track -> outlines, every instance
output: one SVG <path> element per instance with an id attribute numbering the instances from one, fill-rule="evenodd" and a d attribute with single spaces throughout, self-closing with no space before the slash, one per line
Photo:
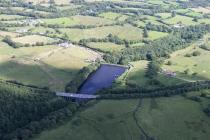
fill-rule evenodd
<path id="1" fill-rule="evenodd" d="M 142 99 L 139 99 L 139 101 L 136 107 L 133 112 L 133 118 L 136 124 L 140 131 L 144 136 L 144 137 L 146 140 L 150 140 L 151 138 L 146 132 L 143 128 L 139 122 L 137 117 L 137 113 L 142 105 Z"/>

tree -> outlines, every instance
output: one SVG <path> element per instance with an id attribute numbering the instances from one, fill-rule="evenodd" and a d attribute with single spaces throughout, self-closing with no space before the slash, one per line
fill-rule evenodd
<path id="1" fill-rule="evenodd" d="M 172 11 L 172 15 L 170 16 L 175 17 L 176 16 L 176 12 L 174 11 Z"/>
<path id="2" fill-rule="evenodd" d="M 143 37 L 147 38 L 149 35 L 148 36 L 148 31 L 146 27 L 145 27 L 143 31 Z"/>
<path id="3" fill-rule="evenodd" d="M 152 79 L 153 78 L 158 75 L 159 70 L 160 72 L 161 67 L 160 66 L 160 62 L 156 61 L 158 60 L 152 60 L 154 61 L 150 61 L 148 65 L 148 67 L 146 72 L 146 76 Z"/>
<path id="4" fill-rule="evenodd" d="M 193 20 L 194 22 L 198 22 L 198 18 L 196 16 Z"/>
<path id="5" fill-rule="evenodd" d="M 55 1 L 53 0 L 51 0 L 48 2 L 52 5 L 56 4 L 55 3 Z"/>
<path id="6" fill-rule="evenodd" d="M 191 54 L 194 56 L 198 56 L 201 55 L 201 52 L 197 51 L 195 51 Z"/>

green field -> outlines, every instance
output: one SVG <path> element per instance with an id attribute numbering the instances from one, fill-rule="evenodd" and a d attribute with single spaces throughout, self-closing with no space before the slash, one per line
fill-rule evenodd
<path id="1" fill-rule="evenodd" d="M 46 24 L 61 25 L 67 26 L 80 25 L 101 25 L 114 23 L 114 22 L 108 19 L 100 18 L 100 17 L 84 16 L 76 15 L 78 16 L 68 17 L 61 18 L 47 19 L 43 19 L 43 20 Z"/>
<path id="2" fill-rule="evenodd" d="M 104 52 L 116 52 L 120 51 L 125 48 L 123 45 L 119 45 L 112 43 L 92 43 L 94 42 L 90 43 L 87 45 L 91 48 L 103 51 Z"/>
<path id="3" fill-rule="evenodd" d="M 138 40 L 142 39 L 142 30 L 138 28 L 136 28 L 128 24 L 127 24 L 123 26 L 107 26 L 94 28 L 88 29 L 60 29 L 61 32 L 65 33 L 69 36 L 70 40 L 74 41 L 78 41 L 82 39 L 97 38 L 104 38 L 108 36 L 110 34 L 115 35 L 122 39 L 133 40 Z"/>
<path id="4" fill-rule="evenodd" d="M 111 12 L 107 12 L 99 14 L 99 16 L 105 18 L 105 19 L 116 20 L 122 21 L 127 20 L 125 19 L 129 17 L 128 16 L 117 13 Z"/>
<path id="5" fill-rule="evenodd" d="M 145 76 L 146 74 L 146 72 L 148 61 L 137 61 L 135 62 L 131 62 L 132 67 L 129 71 L 126 77 L 126 82 L 129 84 L 136 85 L 140 87 L 149 88 L 156 88 L 156 85 L 151 85 L 150 82 L 152 80 Z M 187 82 L 183 80 L 170 77 L 168 77 L 162 74 L 160 74 L 154 78 L 160 82 L 160 84 L 161 84 L 165 86 L 171 86 L 177 84 L 178 84 L 182 83 Z"/>
<path id="6" fill-rule="evenodd" d="M 162 17 L 160 18 L 165 19 L 166 19 L 171 17 L 171 13 L 159 13 L 155 15 Z"/>
<path id="7" fill-rule="evenodd" d="M 172 63 L 172 65 L 168 66 L 169 65 L 164 65 L 164 68 L 177 72 L 179 78 L 181 78 L 189 80 L 205 80 L 203 79 L 209 80 L 210 78 L 210 72 L 209 74 L 210 68 L 210 61 L 208 58 L 210 54 L 210 52 L 197 47 L 197 45 L 195 44 L 183 50 L 178 51 L 172 54 L 171 58 L 165 61 L 171 61 Z M 195 52 L 195 51 L 199 51 L 201 53 L 200 56 L 197 56 L 187 57 L 184 55 L 189 54 Z M 185 71 L 187 70 L 189 71 L 188 74 L 184 74 L 184 70 Z M 196 74 L 196 75 L 193 74 L 197 73 Z"/>
<path id="8" fill-rule="evenodd" d="M 12 15 L 0 14 L 0 19 L 1 21 L 8 20 L 20 19 L 24 19 L 24 16 L 14 15 Z"/>
<path id="9" fill-rule="evenodd" d="M 58 40 L 59 39 L 56 40 L 52 38 L 47 37 L 38 35 L 28 35 L 30 36 L 26 36 L 15 38 L 13 38 L 13 41 L 16 42 L 23 44 L 27 44 L 34 45 L 38 42 L 42 42 L 46 44 L 47 43 L 57 42 Z"/>
<path id="10" fill-rule="evenodd" d="M 123 100 L 117 101 L 111 100 L 101 101 L 92 107 L 87 109 L 76 115 L 76 117 L 71 121 L 55 129 L 43 132 L 34 139 L 32 140 L 54 140 L 61 139 L 66 140 L 70 138 L 77 140 L 100 140 L 104 139 L 111 140 L 113 139 L 118 140 L 124 139 L 125 140 L 135 139 L 140 139 L 144 140 L 145 136 L 143 135 L 142 130 L 149 136 L 157 139 L 166 140 L 170 139 L 171 140 L 186 139 L 191 140 L 198 139 L 207 140 L 210 136 L 208 132 L 210 129 L 210 119 L 201 111 L 202 105 L 194 101 L 192 101 L 180 96 L 176 96 L 168 98 L 144 99 L 142 100 L 142 104 L 138 107 L 139 101 L 137 100 Z M 207 99 L 202 98 L 204 106 L 207 100 Z M 136 123 L 134 119 L 135 114 L 137 121 Z M 142 129 L 138 128 L 139 125 Z"/>
<path id="11" fill-rule="evenodd" d="M 210 140 L 210 90 L 208 89 L 210 78 L 210 28 L 210 13 L 210 0 L 204 0 L 88 0 L 0 0 L 0 98 L 0 130 L 0 140 L 131 140 Z M 56 92 L 72 92 L 79 93 L 80 88 L 90 75 L 100 64 L 121 65 L 129 67 L 121 76 L 117 74 L 113 75 L 115 79 L 107 89 L 102 89 L 96 93 L 100 99 L 83 102 L 72 103 L 57 96 Z M 44 95 L 45 91 L 54 97 L 50 100 Z M 16 111 L 6 111 L 11 107 L 15 110 L 13 106 L 18 106 Z M 39 91 L 35 86 L 44 87 L 44 92 Z M 110 70 L 106 70 L 102 75 L 106 77 Z M 88 89 L 87 93 L 93 89 L 92 84 Z M 14 95 L 20 90 L 24 90 L 18 95 Z M 169 74 L 177 73 L 174 77 Z M 1 86 L 3 82 L 7 86 Z M 56 101 L 61 99 L 63 103 Z M 10 93 L 15 97 L 11 98 Z M 40 96 L 35 95 L 40 92 Z M 47 87 L 51 90 L 46 91 Z"/>
<path id="12" fill-rule="evenodd" d="M 79 47 L 75 47 L 64 49 L 54 46 L 30 47 L 24 48 L 14 49 L 1 42 L 0 51 L 0 78 L 10 80 L 16 80 L 25 84 L 31 84 L 39 86 L 47 86 L 54 90 L 63 90 L 66 83 L 68 83 L 81 68 L 88 65 L 90 60 L 91 61 L 100 57 L 100 55 L 90 50 L 83 48 Z"/>
<path id="13" fill-rule="evenodd" d="M 185 25 L 193 25 L 197 24 L 197 23 L 193 21 L 193 18 L 185 16 L 177 15 L 175 17 L 164 20 L 165 23 L 172 25 L 176 24 L 181 23 Z"/>
<path id="14" fill-rule="evenodd" d="M 150 40 L 154 40 L 165 37 L 169 34 L 167 33 L 154 31 L 151 31 L 148 33 L 149 37 L 148 37 Z"/>

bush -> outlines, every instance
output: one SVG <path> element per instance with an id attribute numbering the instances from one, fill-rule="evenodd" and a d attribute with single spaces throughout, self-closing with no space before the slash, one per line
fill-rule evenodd
<path id="1" fill-rule="evenodd" d="M 186 56 L 184 57 L 191 57 L 192 55 L 188 53 L 184 55 Z"/>
<path id="2" fill-rule="evenodd" d="M 172 61 L 169 61 L 165 64 L 168 65 L 172 65 Z"/>
<path id="3" fill-rule="evenodd" d="M 201 52 L 197 51 L 195 51 L 191 54 L 194 56 L 200 56 L 201 54 Z"/>

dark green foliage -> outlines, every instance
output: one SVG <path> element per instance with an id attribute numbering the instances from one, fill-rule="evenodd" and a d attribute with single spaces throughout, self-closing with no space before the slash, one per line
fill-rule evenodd
<path id="1" fill-rule="evenodd" d="M 165 96 L 167 97 L 173 95 L 183 95 L 188 92 L 197 91 L 199 91 L 203 89 L 210 89 L 210 81 L 200 81 L 198 82 L 194 82 L 181 84 L 167 87 L 162 86 L 161 88 L 153 89 L 146 89 L 139 87 L 130 87 L 114 89 L 108 89 L 100 91 L 100 98 L 105 99 L 121 99 L 138 98 L 157 97 L 161 97 Z M 200 99 L 193 99 L 197 101 Z M 210 108 L 209 109 L 210 111 Z"/>
<path id="2" fill-rule="evenodd" d="M 77 92 L 78 90 L 81 86 L 83 82 L 87 79 L 90 74 L 96 70 L 99 66 L 99 64 L 92 64 L 90 65 L 86 67 L 85 67 L 79 71 L 73 80 L 68 83 L 65 88 L 65 91 L 68 92 Z"/>
<path id="3" fill-rule="evenodd" d="M 150 61 L 147 68 L 146 75 L 147 77 L 152 78 L 156 77 L 157 76 L 159 71 L 160 71 L 161 68 L 160 63 L 154 60 L 152 61 Z"/>
<path id="4" fill-rule="evenodd" d="M 188 27 L 178 30 L 173 33 L 172 33 L 166 37 L 162 38 L 145 45 L 146 46 L 133 48 L 128 48 L 123 51 L 113 55 L 107 54 L 104 57 L 104 58 L 107 62 L 114 63 L 120 63 L 120 60 L 122 63 L 122 59 L 126 59 L 124 62 L 149 59 L 149 60 L 153 57 L 167 57 L 168 55 L 169 54 L 177 50 L 185 48 L 191 43 L 196 40 L 200 39 L 203 35 L 209 31 L 210 31 L 210 26 L 208 25 L 195 25 L 197 26 L 192 26 Z"/>
<path id="5" fill-rule="evenodd" d="M 152 24 L 150 21 L 147 25 L 146 23 L 146 27 L 148 30 L 152 30 L 162 32 L 168 32 L 168 33 L 172 32 L 172 31 L 171 27 L 164 25 L 158 25 Z M 159 20 L 158 20 L 161 24 L 163 21 Z"/>
<path id="6" fill-rule="evenodd" d="M 198 56 L 201 55 L 201 52 L 197 51 L 195 51 L 191 54 L 194 56 Z"/>
<path id="7" fill-rule="evenodd" d="M 3 81 L 0 81 L 0 135 L 0 139 L 3 140 L 10 140 L 13 138 L 17 138 L 17 140 L 19 140 L 24 139 L 29 137 L 33 134 L 39 132 L 45 128 L 49 125 L 53 125 L 54 124 L 50 124 L 50 121 L 46 121 L 40 122 L 41 121 L 50 114 L 54 118 L 56 116 L 56 112 L 54 116 L 51 113 L 56 111 L 64 107 L 70 103 L 60 98 L 57 98 L 54 93 L 50 92 L 50 91 L 34 88 L 32 88 Z M 28 125 L 32 128 L 24 129 L 20 129 L 23 128 Z M 33 122 L 37 124 L 29 125 L 29 124 Z M 13 132 L 17 132 L 14 136 Z M 68 110 L 67 109 L 68 112 L 65 113 L 71 113 Z M 71 106 L 74 107 L 73 103 Z M 58 113 L 59 116 L 57 117 L 61 117 Z M 57 123 L 57 121 L 54 122 Z"/>
<path id="8" fill-rule="evenodd" d="M 148 32 L 146 26 L 143 31 L 143 37 L 145 37 L 145 38 L 149 37 Z"/>
<path id="9" fill-rule="evenodd" d="M 172 15 L 170 16 L 175 17 L 176 16 L 176 12 L 174 11 L 172 11 Z"/>
<path id="10" fill-rule="evenodd" d="M 18 48 L 23 46 L 23 45 L 19 43 L 13 42 L 9 36 L 7 36 L 2 40 L 9 45 L 14 48 Z"/>
<path id="11" fill-rule="evenodd" d="M 208 107 L 207 107 L 203 110 L 205 114 L 206 113 L 210 118 L 210 105 L 209 103 Z"/>

